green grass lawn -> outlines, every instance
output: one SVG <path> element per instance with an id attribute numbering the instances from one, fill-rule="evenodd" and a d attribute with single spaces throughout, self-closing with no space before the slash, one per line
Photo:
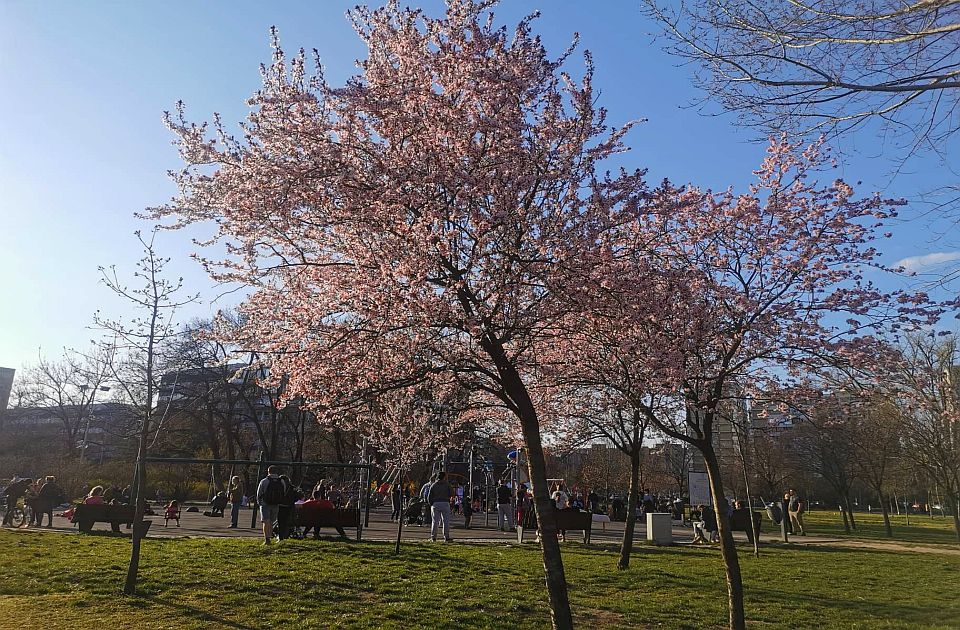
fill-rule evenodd
<path id="1" fill-rule="evenodd" d="M 407 544 L 398 558 L 389 543 L 322 541 L 289 541 L 266 548 L 249 539 L 173 539 L 145 541 L 139 595 L 127 598 L 119 594 L 129 553 L 128 538 L 0 531 L 0 545 L 5 551 L 0 573 L 0 624 L 16 620 L 16 627 L 85 628 L 255 628 L 508 627 L 541 628 L 549 625 L 539 552 L 534 545 Z M 751 626 L 761 628 L 957 628 L 960 621 L 960 555 L 769 547 L 758 560 L 743 550 L 741 557 L 746 588 L 746 614 Z M 580 627 L 718 628 L 726 622 L 726 595 L 719 552 L 715 549 L 639 547 L 629 571 L 615 571 L 615 551 L 567 544 L 564 553 L 575 620 Z"/>
<path id="2" fill-rule="evenodd" d="M 909 525 L 906 516 L 893 514 L 890 518 L 894 537 L 890 539 L 886 535 L 881 514 L 877 512 L 871 513 L 862 513 L 858 512 L 854 514 L 858 529 L 848 534 L 844 534 L 842 518 L 838 511 L 815 511 L 804 514 L 804 519 L 809 534 L 855 538 L 892 540 L 911 543 L 938 544 L 958 544 L 951 517 L 916 515 L 909 515 Z M 779 530 L 768 521 L 764 525 L 764 532 L 771 532 L 775 537 Z"/>

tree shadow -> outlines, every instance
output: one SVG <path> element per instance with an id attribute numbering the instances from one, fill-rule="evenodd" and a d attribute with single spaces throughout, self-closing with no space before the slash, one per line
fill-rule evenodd
<path id="1" fill-rule="evenodd" d="M 172 601 L 152 595 L 139 594 L 136 598 L 130 601 L 135 602 L 139 600 L 149 602 L 157 607 L 172 609 L 193 619 L 208 624 L 215 624 L 220 627 L 232 628 L 236 630 L 259 630 L 260 626 L 249 625 L 239 622 L 233 621 L 186 604 L 180 601 Z"/>

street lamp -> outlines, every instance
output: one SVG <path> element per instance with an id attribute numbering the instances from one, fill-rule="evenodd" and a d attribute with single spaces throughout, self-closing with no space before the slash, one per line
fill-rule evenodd
<path id="1" fill-rule="evenodd" d="M 92 390 L 85 426 L 84 436 L 81 447 L 81 457 L 86 460 L 86 450 L 88 446 L 88 437 L 93 406 L 97 390 L 107 392 L 111 389 L 109 386 L 101 386 Z M 88 384 L 83 384 L 78 386 L 83 395 L 89 386 Z"/>

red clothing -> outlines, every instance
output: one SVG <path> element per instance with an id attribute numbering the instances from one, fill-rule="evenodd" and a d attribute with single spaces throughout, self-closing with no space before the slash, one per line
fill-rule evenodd
<path id="1" fill-rule="evenodd" d="M 84 499 L 84 504 L 95 505 L 101 505 L 105 503 L 104 498 L 100 495 L 92 495 L 94 496 L 89 496 Z"/>

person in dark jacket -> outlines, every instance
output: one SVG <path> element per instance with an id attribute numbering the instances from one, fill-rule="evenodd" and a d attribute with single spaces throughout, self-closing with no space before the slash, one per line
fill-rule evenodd
<path id="1" fill-rule="evenodd" d="M 401 487 L 401 483 L 398 481 L 393 484 L 391 488 L 391 504 L 392 510 L 391 517 L 391 521 L 396 521 L 400 519 L 403 507 L 402 505 L 403 499 Z"/>
<path id="2" fill-rule="evenodd" d="M 280 479 L 284 484 L 286 490 L 283 501 L 279 506 L 277 519 L 278 529 L 277 533 L 279 540 L 283 540 L 289 537 L 290 527 L 292 523 L 293 511 L 295 502 L 302 498 L 302 493 L 292 482 L 286 475 L 280 475 Z"/>
<path id="3" fill-rule="evenodd" d="M 8 508 L 5 514 L 2 522 L 3 526 L 8 526 L 12 525 L 12 518 L 13 510 L 12 508 L 16 506 L 18 501 L 26 495 L 28 488 L 33 481 L 30 479 L 22 479 L 14 478 L 4 491 Z"/>
<path id="4" fill-rule="evenodd" d="M 244 493 L 243 482 L 240 476 L 233 476 L 227 490 L 229 502 L 231 503 L 231 521 L 230 528 L 237 528 L 240 512 L 243 502 Z"/>
<path id="5" fill-rule="evenodd" d="M 61 487 L 56 484 L 56 480 L 54 476 L 47 476 L 38 493 L 38 499 L 35 503 L 37 514 L 37 526 L 42 526 L 44 514 L 48 516 L 48 522 L 47 527 L 52 527 L 52 521 L 54 508 L 61 503 L 65 501 L 65 494 Z"/>
<path id="6" fill-rule="evenodd" d="M 437 537 L 438 521 L 442 521 L 442 532 L 444 540 L 448 542 L 452 540 L 450 533 L 450 521 L 451 515 L 450 502 L 450 498 L 453 494 L 452 490 L 446 478 L 446 472 L 438 473 L 437 481 L 431 484 L 428 495 L 428 501 L 431 507 L 431 540 L 436 541 Z"/>
<path id="7" fill-rule="evenodd" d="M 709 536 L 709 542 L 713 543 L 719 541 L 718 528 L 718 523 L 716 514 L 712 507 L 706 506 L 702 511 L 702 519 L 704 523 L 704 528 Z"/>

